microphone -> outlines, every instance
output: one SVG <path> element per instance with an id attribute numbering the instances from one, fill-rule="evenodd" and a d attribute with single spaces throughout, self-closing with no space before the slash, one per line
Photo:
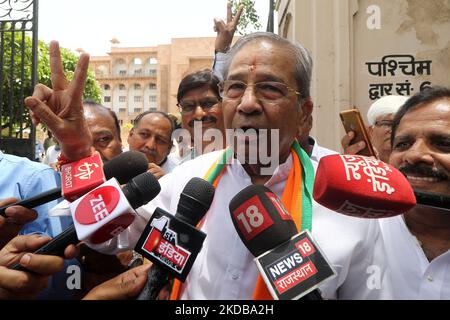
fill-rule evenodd
<path id="1" fill-rule="evenodd" d="M 175 216 L 172 215 L 159 208 L 157 208 L 137 244 L 135 250 L 151 261 L 153 265 L 149 272 L 147 283 L 137 298 L 137 300 L 156 300 L 161 289 L 170 282 L 173 276 L 184 282 L 197 256 L 201 249 L 206 234 L 194 228 L 200 221 L 209 209 L 213 200 L 215 191 L 214 187 L 206 181 L 200 178 L 192 178 L 186 185 L 181 194 L 177 209 Z"/>
<path id="2" fill-rule="evenodd" d="M 36 251 L 33 253 L 38 254 L 55 255 L 62 256 L 66 247 L 71 244 L 77 244 L 80 240 L 86 242 L 89 246 L 89 242 L 96 244 L 104 242 L 116 236 L 131 224 L 134 219 L 134 209 L 139 207 L 145 204 L 154 198 L 160 191 L 160 186 L 158 180 L 150 173 L 146 172 L 137 176 L 127 183 L 122 189 L 115 178 L 110 179 L 105 183 L 93 190 L 70 205 L 70 210 L 74 219 L 74 225 L 68 228 Z M 18 270 L 26 270 L 18 263 L 11 268 Z"/>
<path id="3" fill-rule="evenodd" d="M 314 289 L 322 282 L 336 274 L 308 232 L 303 232 L 299 235 L 293 218 L 283 205 L 278 197 L 267 187 L 260 185 L 251 185 L 240 192 L 230 201 L 229 208 L 232 220 L 238 234 L 244 244 L 255 257 L 255 261 L 262 277 L 273 298 L 281 300 L 299 299 L 312 300 L 322 300 L 320 292 Z"/>
<path id="4" fill-rule="evenodd" d="M 414 190 L 415 198 L 416 196 L 417 205 L 428 207 L 435 209 L 450 211 L 450 197 L 447 196 L 442 194 L 438 194 L 427 192 L 426 192 L 419 190 Z"/>
<path id="5" fill-rule="evenodd" d="M 103 163 L 99 153 L 96 151 L 93 155 L 79 160 L 62 165 L 60 169 L 62 194 L 66 200 L 73 201 L 90 190 L 91 190 L 105 182 L 105 176 L 103 172 Z"/>
<path id="6" fill-rule="evenodd" d="M 147 171 L 148 167 L 148 161 L 143 153 L 135 151 L 127 151 L 115 157 L 103 165 L 103 171 L 106 178 L 108 179 L 115 177 L 121 185 L 129 181 L 130 178 Z M 6 209 L 12 206 L 22 206 L 26 208 L 33 208 L 62 197 L 62 191 L 60 187 L 58 187 L 32 197 L 4 206 L 0 208 L 0 215 L 6 218 L 5 211 Z"/>
<path id="7" fill-rule="evenodd" d="M 313 194 L 315 201 L 329 209 L 346 215 L 363 218 L 384 218 L 402 214 L 415 206 L 416 200 L 412 187 L 406 178 L 401 172 L 390 165 L 372 158 L 356 155 L 331 155 L 322 158 L 317 169 Z"/>

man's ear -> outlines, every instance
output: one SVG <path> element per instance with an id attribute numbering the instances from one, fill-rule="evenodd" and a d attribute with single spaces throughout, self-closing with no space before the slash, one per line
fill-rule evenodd
<path id="1" fill-rule="evenodd" d="M 370 126 L 368 127 L 367 128 L 367 132 L 370 138 L 372 139 L 373 132 L 374 126 Z"/>
<path id="2" fill-rule="evenodd" d="M 134 128 L 132 128 L 129 133 L 127 140 L 127 141 L 129 145 L 129 141 L 132 136 L 133 136 L 134 132 Z"/>
<path id="3" fill-rule="evenodd" d="M 307 122 L 312 113 L 313 109 L 313 103 L 311 99 L 309 98 L 308 97 L 303 103 L 300 108 L 301 108 L 301 112 L 299 114 L 299 124 L 302 125 Z"/>

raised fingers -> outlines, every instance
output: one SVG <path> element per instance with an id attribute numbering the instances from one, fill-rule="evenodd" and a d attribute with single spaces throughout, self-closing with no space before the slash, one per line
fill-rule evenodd
<path id="1" fill-rule="evenodd" d="M 243 11 L 244 7 L 243 5 L 240 5 L 236 14 L 236 15 L 233 20 L 233 26 L 235 29 L 238 24 Z"/>
<path id="2" fill-rule="evenodd" d="M 232 0 L 228 1 L 227 6 L 227 23 L 231 22 L 232 20 L 232 1 L 230 1 Z"/>
<path id="3" fill-rule="evenodd" d="M 55 90 L 64 90 L 68 87 L 69 83 L 66 78 L 63 67 L 60 50 L 58 41 L 50 41 L 50 64 L 51 76 L 52 88 Z"/>
<path id="4" fill-rule="evenodd" d="M 73 99 L 81 104 L 83 95 L 85 82 L 87 77 L 87 73 L 89 65 L 89 55 L 85 53 L 81 54 L 76 67 L 73 78 L 69 85 L 69 93 L 72 98 Z"/>

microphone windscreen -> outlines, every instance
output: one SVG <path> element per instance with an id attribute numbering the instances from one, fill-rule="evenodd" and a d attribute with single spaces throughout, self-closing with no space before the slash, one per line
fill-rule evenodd
<path id="1" fill-rule="evenodd" d="M 125 185 L 122 189 L 125 196 L 132 207 L 133 208 L 137 208 L 147 203 L 157 196 L 161 189 L 160 185 L 157 179 L 150 172 L 145 172 L 135 177 Z"/>
<path id="2" fill-rule="evenodd" d="M 378 160 L 364 156 L 350 155 L 331 155 L 322 158 L 317 169 L 313 194 L 314 199 L 320 204 L 329 209 L 346 215 L 364 218 L 381 218 L 395 216 L 406 212 L 416 205 L 416 201 L 413 190 L 405 176 L 399 171 L 390 165 Z"/>
<path id="3" fill-rule="evenodd" d="M 181 193 L 175 217 L 176 217 L 191 225 L 196 226 L 209 209 L 214 199 L 215 189 L 211 184 L 203 179 L 194 176 L 186 185 Z"/>
<path id="4" fill-rule="evenodd" d="M 134 151 L 128 151 L 122 153 L 119 155 L 104 163 L 103 169 L 106 177 L 108 179 L 115 177 L 120 184 L 124 184 L 136 176 L 147 171 L 148 169 L 148 161 L 144 154 L 140 152 Z"/>
<path id="5" fill-rule="evenodd" d="M 252 254 L 256 257 L 269 250 L 287 241 L 298 232 L 292 217 L 275 194 L 271 190 L 264 186 L 260 185 L 250 185 L 241 191 L 230 201 L 229 208 L 233 223 L 242 241 Z"/>

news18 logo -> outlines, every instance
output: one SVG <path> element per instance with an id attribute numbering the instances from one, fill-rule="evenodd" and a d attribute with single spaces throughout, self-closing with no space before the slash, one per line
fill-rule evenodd
<path id="1" fill-rule="evenodd" d="M 256 236 L 274 224 L 272 219 L 264 207 L 261 201 L 257 195 L 256 195 L 244 202 L 243 204 L 233 211 L 233 215 L 241 234 L 244 236 L 247 241 L 251 240 Z"/>
<path id="2" fill-rule="evenodd" d="M 274 299 L 281 300 L 287 300 L 298 299 L 310 292 L 329 279 L 336 276 L 335 272 L 308 231 L 305 231 L 296 235 L 284 243 L 256 258 L 256 264 L 266 285 Z"/>
<path id="3" fill-rule="evenodd" d="M 317 273 L 317 269 L 311 261 L 306 261 L 305 257 L 313 251 L 306 255 L 302 245 L 298 246 L 296 243 L 296 247 L 301 249 L 293 251 L 289 254 L 281 259 L 268 266 L 268 268 L 272 282 L 275 284 L 275 287 L 279 294 L 281 294 L 309 278 Z"/>

